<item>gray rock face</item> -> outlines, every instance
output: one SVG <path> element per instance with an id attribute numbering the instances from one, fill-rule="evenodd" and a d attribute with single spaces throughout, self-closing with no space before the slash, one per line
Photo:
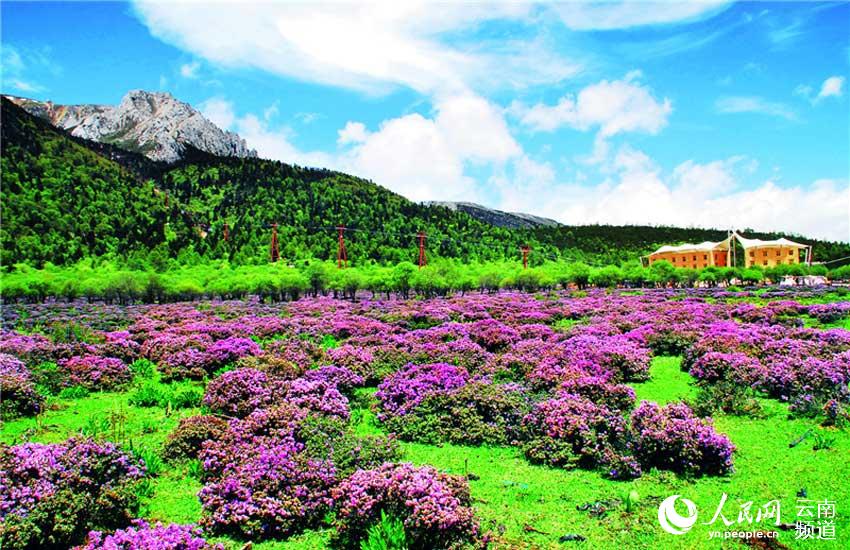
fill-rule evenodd
<path id="1" fill-rule="evenodd" d="M 8 97 L 27 111 L 46 120 L 78 137 L 111 144 L 144 154 L 152 160 L 174 162 L 182 158 L 187 144 L 203 151 L 220 156 L 257 157 L 256 151 L 249 149 L 245 141 L 236 134 L 219 128 L 188 104 L 177 100 L 170 93 L 134 90 L 127 93 L 118 106 L 96 105 L 59 105 L 16 97 Z"/>
<path id="2" fill-rule="evenodd" d="M 554 220 L 524 213 L 506 212 L 489 208 L 478 204 L 467 202 L 429 201 L 424 204 L 431 206 L 439 206 L 448 208 L 452 210 L 464 212 L 479 220 L 498 227 L 511 228 L 531 228 L 544 226 L 553 227 L 562 225 Z"/>

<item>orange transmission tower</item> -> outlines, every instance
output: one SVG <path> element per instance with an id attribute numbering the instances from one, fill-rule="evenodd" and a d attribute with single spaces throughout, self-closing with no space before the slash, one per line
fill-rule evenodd
<path id="1" fill-rule="evenodd" d="M 344 240 L 344 232 L 346 228 L 343 226 L 337 226 L 338 236 L 338 268 L 347 267 L 347 253 Z"/>
<path id="2" fill-rule="evenodd" d="M 420 269 L 427 264 L 425 252 L 425 239 L 426 235 L 423 231 L 419 231 L 417 235 L 419 242 L 419 249 L 418 264 Z"/>
<path id="3" fill-rule="evenodd" d="M 229 227 L 227 222 L 225 220 L 223 228 L 223 239 L 226 243 L 229 239 Z"/>
<path id="4" fill-rule="evenodd" d="M 270 259 L 272 263 L 279 261 L 279 253 L 278 232 L 277 234 L 278 224 L 273 222 L 272 227 L 272 233 L 270 251 Z"/>
<path id="5" fill-rule="evenodd" d="M 526 244 L 521 247 L 522 255 L 523 269 L 527 269 L 528 265 L 528 259 L 530 251 L 530 247 Z"/>

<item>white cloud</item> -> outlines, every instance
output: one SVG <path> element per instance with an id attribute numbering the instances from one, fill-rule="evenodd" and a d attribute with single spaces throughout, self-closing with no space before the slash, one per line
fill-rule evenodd
<path id="1" fill-rule="evenodd" d="M 814 106 L 824 99 L 830 97 L 839 97 L 843 96 L 843 89 L 845 81 L 845 77 L 841 76 L 830 76 L 823 82 L 817 95 L 814 95 L 814 89 L 809 85 L 801 84 L 796 87 L 793 94 L 802 97 L 808 101 Z"/>
<path id="2" fill-rule="evenodd" d="M 0 49 L 0 65 L 2 69 L 0 73 L 4 85 L 23 93 L 38 93 L 46 91 L 48 88 L 39 82 L 40 77 L 34 77 L 32 73 L 37 73 L 41 76 L 58 76 L 62 71 L 61 67 L 52 61 L 49 49 L 19 48 L 11 44 L 1 44 Z"/>
<path id="3" fill-rule="evenodd" d="M 434 199 L 453 200 L 473 200 L 477 197 L 476 180 L 464 173 L 468 163 L 500 165 L 521 154 L 521 148 L 512 137 L 503 118 L 501 109 L 480 97 L 464 94 L 457 96 L 447 96 L 436 103 L 433 116 L 427 117 L 420 114 L 411 114 L 386 120 L 375 131 L 370 131 L 363 122 L 349 121 L 338 133 L 338 144 L 343 148 L 335 153 L 301 151 L 292 142 L 292 131 L 284 127 L 273 130 L 265 119 L 252 114 L 238 117 L 231 102 L 219 97 L 210 98 L 201 105 L 202 113 L 219 126 L 236 131 L 260 156 L 302 165 L 327 167 L 370 179 L 415 201 Z"/>
<path id="4" fill-rule="evenodd" d="M 196 61 L 192 61 L 194 62 L 183 64 L 181 65 L 179 71 L 181 76 L 185 78 L 192 79 L 198 78 L 198 74 L 200 67 L 200 62 Z"/>
<path id="5" fill-rule="evenodd" d="M 37 93 L 47 90 L 44 87 L 36 83 L 13 78 L 8 81 L 9 85 L 13 88 L 24 93 Z"/>
<path id="6" fill-rule="evenodd" d="M 521 153 L 521 148 L 511 135 L 500 109 L 482 97 L 470 94 L 464 94 L 443 98 L 437 101 L 436 107 L 437 115 L 435 123 L 449 146 L 462 158 L 480 162 L 502 162 Z"/>
<path id="7" fill-rule="evenodd" d="M 365 142 L 369 133 L 363 123 L 359 122 L 348 121 L 343 129 L 339 130 L 337 143 L 341 145 Z"/>
<path id="8" fill-rule="evenodd" d="M 842 76 L 831 76 L 824 81 L 817 97 L 819 100 L 827 97 L 841 97 L 843 94 L 843 86 L 846 79 Z"/>
<path id="9" fill-rule="evenodd" d="M 453 200 L 471 198 L 474 192 L 475 181 L 464 174 L 464 161 L 451 146 L 440 128 L 434 121 L 419 114 L 412 114 L 385 121 L 377 131 L 368 135 L 366 139 L 344 154 L 343 163 L 352 173 L 369 178 L 415 201 L 434 199 Z"/>
<path id="10" fill-rule="evenodd" d="M 413 200 L 473 200 L 477 194 L 475 180 L 464 173 L 467 163 L 490 163 L 498 166 L 521 154 L 521 148 L 511 135 L 499 108 L 479 96 L 464 94 L 442 98 L 436 102 L 434 118 L 412 114 L 384 121 L 377 131 L 369 132 L 363 124 L 349 121 L 339 133 L 338 144 L 355 144 L 343 153 L 339 162 L 347 171 L 367 177 Z"/>
<path id="11" fill-rule="evenodd" d="M 751 174 L 755 167 L 752 160 L 742 157 L 704 163 L 687 160 L 667 175 L 650 157 L 625 145 L 616 154 L 613 161 L 615 171 L 612 176 L 593 185 L 558 182 L 554 177 L 543 177 L 526 184 L 517 173 L 512 181 L 497 182 L 502 193 L 499 208 L 524 211 L 553 218 L 568 224 L 585 224 L 594 223 L 671 225 L 683 227 L 730 228 L 753 228 L 757 230 L 800 233 L 809 236 L 846 241 L 850 240 L 850 186 L 847 181 L 818 180 L 808 185 L 782 186 L 769 179 L 754 187 L 744 188 L 739 181 L 742 174 Z"/>
<path id="12" fill-rule="evenodd" d="M 410 2 L 368 4 L 346 3 L 323 4 L 307 3 L 212 3 L 200 9 L 193 2 L 167 3 L 151 0 L 134 3 L 136 14 L 155 36 L 208 61 L 228 67 L 253 67 L 279 75 L 379 94 L 394 86 L 405 86 L 424 93 L 452 93 L 480 85 L 520 87 L 535 83 L 557 81 L 573 74 L 581 67 L 577 61 L 564 59 L 549 50 L 541 51 L 541 42 L 527 40 L 503 42 L 501 48 L 479 49 L 443 39 L 448 32 L 456 36 L 474 32 L 482 22 L 505 20 L 529 20 L 535 8 L 529 3 L 441 4 Z"/>
<path id="13" fill-rule="evenodd" d="M 199 105 L 199 109 L 204 116 L 219 127 L 226 130 L 231 130 L 236 119 L 232 103 L 220 97 L 214 97 L 205 101 Z"/>
<path id="14" fill-rule="evenodd" d="M 311 124 L 316 121 L 325 117 L 321 113 L 313 112 L 298 112 L 293 116 L 301 123 L 307 125 Z"/>
<path id="15" fill-rule="evenodd" d="M 246 140 L 249 147 L 256 149 L 261 158 L 281 160 L 288 163 L 311 167 L 340 168 L 337 164 L 337 159 L 332 155 L 318 151 L 309 152 L 301 151 L 291 143 L 292 131 L 284 126 L 276 130 L 269 127 L 265 121 L 251 113 L 236 119 L 234 127 L 235 131 Z"/>
<path id="16" fill-rule="evenodd" d="M 563 126 L 567 126 L 582 130 L 599 128 L 599 137 L 606 138 L 620 133 L 637 131 L 652 134 L 658 133 L 666 124 L 672 109 L 671 101 L 667 98 L 660 101 L 655 99 L 650 88 L 638 82 L 641 73 L 634 71 L 621 80 L 609 81 L 605 80 L 582 89 L 576 97 L 569 95 L 563 96 L 556 105 L 548 105 L 540 103 L 530 107 L 515 101 L 511 106 L 510 111 L 517 116 L 522 124 L 538 131 L 552 131 Z"/>
<path id="17" fill-rule="evenodd" d="M 596 2 L 566 2 L 556 4 L 553 9 L 557 12 L 564 24 L 570 29 L 583 31 L 592 30 L 608 30 L 628 28 L 637 26 L 666 24 L 695 21 L 715 15 L 730 5 L 729 1 L 722 0 L 718 1 L 682 2 L 659 1 L 655 2 L 614 1 Z"/>
<path id="18" fill-rule="evenodd" d="M 794 121 L 798 120 L 798 116 L 794 110 L 784 103 L 769 101 L 761 97 L 755 96 L 728 96 L 720 98 L 716 101 L 715 106 L 717 112 L 725 114 L 748 113 L 755 113 L 784 118 L 788 120 Z"/>

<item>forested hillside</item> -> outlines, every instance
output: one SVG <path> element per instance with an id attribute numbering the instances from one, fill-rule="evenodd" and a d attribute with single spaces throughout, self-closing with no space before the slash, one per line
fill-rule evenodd
<path id="1" fill-rule="evenodd" d="M 89 257 L 103 257 L 141 269 L 163 270 L 176 264 L 189 265 L 206 260 L 225 259 L 239 265 L 267 262 L 273 223 L 277 223 L 281 258 L 288 261 L 306 258 L 334 259 L 337 251 L 337 224 L 349 227 L 345 234 L 348 256 L 353 264 L 416 261 L 418 231 L 425 231 L 428 257 L 454 258 L 466 262 L 518 260 L 523 243 L 532 246 L 531 265 L 554 259 L 578 260 L 597 265 L 630 261 L 662 244 L 723 239 L 725 231 L 657 227 L 575 226 L 510 229 L 496 227 L 458 211 L 415 203 L 369 181 L 332 171 L 306 168 L 255 158 L 218 157 L 192 149 L 176 164 L 158 163 L 116 147 L 74 138 L 2 99 L 2 264 L 7 267 L 17 263 L 67 265 Z M 850 245 L 797 239 L 815 244 L 815 257 L 822 260 L 850 255 Z M 777 235 L 747 232 L 747 236 L 769 238 Z"/>

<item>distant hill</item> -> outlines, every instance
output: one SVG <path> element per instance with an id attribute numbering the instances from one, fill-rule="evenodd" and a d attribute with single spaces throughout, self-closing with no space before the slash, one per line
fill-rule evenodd
<path id="1" fill-rule="evenodd" d="M 486 207 L 475 203 L 467 202 L 433 201 L 429 201 L 424 204 L 431 206 L 439 206 L 458 211 L 462 211 L 479 220 L 498 227 L 513 228 L 556 227 L 562 225 L 554 220 L 525 213 L 507 212 Z"/>
<path id="2" fill-rule="evenodd" d="M 520 260 L 520 246 L 531 245 L 531 264 L 558 258 L 598 264 L 633 260 L 662 244 L 720 239 L 725 231 L 635 226 L 558 226 L 548 220 L 498 212 L 488 219 L 468 214 L 465 209 L 415 203 L 372 182 L 339 172 L 301 167 L 258 158 L 214 155 L 186 144 L 177 162 L 155 161 L 138 152 L 77 137 L 28 112 L 3 97 L 0 124 L 2 144 L 2 221 L 0 235 L 3 266 L 23 262 L 39 267 L 48 262 L 59 265 L 94 256 L 115 258 L 137 267 L 167 268 L 171 262 L 190 263 L 205 258 L 226 258 L 238 264 L 268 261 L 271 224 L 277 223 L 282 259 L 336 258 L 338 225 L 346 226 L 345 237 L 349 257 L 353 263 L 416 261 L 418 230 L 426 233 L 427 255 L 467 261 Z M 818 241 L 795 236 L 795 240 L 814 244 L 817 260 L 850 255 L 850 245 Z M 536 221 L 534 226 L 500 227 L 506 216 Z M 774 234 L 746 233 L 753 237 L 772 238 Z"/>

